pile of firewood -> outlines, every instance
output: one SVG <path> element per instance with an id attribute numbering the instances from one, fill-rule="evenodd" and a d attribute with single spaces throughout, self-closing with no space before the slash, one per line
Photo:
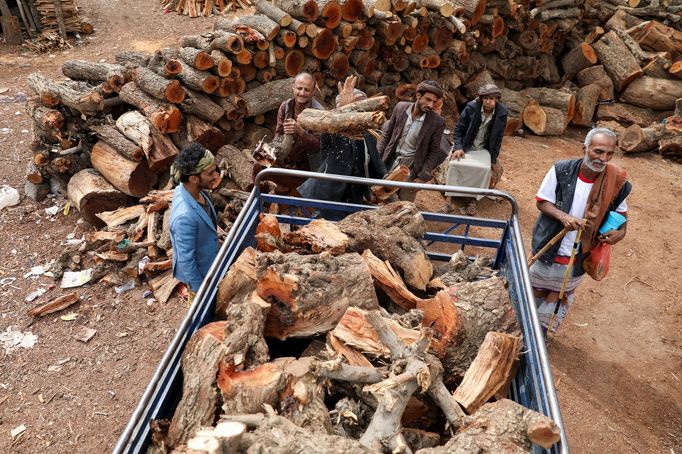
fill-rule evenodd
<path id="1" fill-rule="evenodd" d="M 153 421 L 152 452 L 279 452 L 285 446 L 289 452 L 411 452 L 425 448 L 422 453 L 473 452 L 528 452 L 534 442 L 547 448 L 560 439 L 558 428 L 551 419 L 505 399 L 524 342 L 504 282 L 489 268 L 490 258 L 480 257 L 472 263 L 461 251 L 448 263 L 437 266 L 430 263 L 420 240 L 426 225 L 413 203 L 397 202 L 378 209 L 351 214 L 337 224 L 320 219 L 287 233 L 272 215 L 262 216 L 256 232 L 258 251 L 247 247 L 219 284 L 215 321 L 201 328 L 189 341 L 182 356 L 182 397 L 171 420 Z M 246 426 L 256 430 L 246 434 Z"/>

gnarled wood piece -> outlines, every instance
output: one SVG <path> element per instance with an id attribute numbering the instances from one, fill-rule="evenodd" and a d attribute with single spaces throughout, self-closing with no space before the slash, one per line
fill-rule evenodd
<path id="1" fill-rule="evenodd" d="M 266 335 L 283 340 L 289 337 L 304 337 L 311 336 L 331 330 L 341 318 L 349 306 L 369 309 L 378 308 L 378 303 L 369 271 L 366 264 L 358 254 L 344 254 L 335 258 L 326 252 L 318 255 L 304 256 L 294 253 L 283 254 L 277 251 L 270 253 L 259 253 L 257 257 L 257 294 L 272 304 L 266 326 Z"/>
<path id="2" fill-rule="evenodd" d="M 219 283 L 216 307 L 216 317 L 223 319 L 226 317 L 228 307 L 233 300 L 244 296 L 256 289 L 256 251 L 250 247 L 245 249 L 231 266 L 227 273 Z"/>
<path id="3" fill-rule="evenodd" d="M 371 112 L 346 112 L 326 111 L 307 108 L 300 113 L 296 120 L 299 125 L 304 129 L 311 132 L 334 134 L 342 134 L 354 138 L 361 138 L 366 130 L 380 129 L 384 121 L 385 116 L 383 112 L 379 111 Z"/>
<path id="4" fill-rule="evenodd" d="M 601 63 L 609 76 L 612 80 L 617 91 L 621 91 L 627 87 L 631 82 L 643 74 L 638 62 L 627 47 L 616 33 L 612 31 L 605 34 L 600 40 L 592 45 Z"/>
<path id="5" fill-rule="evenodd" d="M 421 450 L 419 454 L 442 454 L 484 452 L 503 452 L 513 454 L 519 454 L 531 452 L 533 443 L 548 449 L 561 438 L 559 428 L 549 417 L 528 409 L 508 399 L 503 399 L 497 402 L 484 405 L 478 412 L 471 416 L 466 417 L 457 434 L 445 446 Z"/>
<path id="6" fill-rule="evenodd" d="M 395 202 L 374 210 L 361 211 L 350 215 L 338 223 L 340 230 L 350 237 L 347 250 L 361 253 L 368 249 L 379 258 L 388 261 L 402 271 L 405 281 L 411 286 L 420 290 L 424 290 L 432 274 L 432 266 L 419 239 L 425 231 L 424 219 L 411 202 Z"/>
<path id="7" fill-rule="evenodd" d="M 182 366 L 184 377 L 182 398 L 176 409 L 168 434 L 168 445 L 172 447 L 184 442 L 201 426 L 211 426 L 215 421 L 219 395 L 217 384 L 219 369 L 244 370 L 269 361 L 268 349 L 262 336 L 262 332 L 265 318 L 260 307 L 252 304 L 231 305 L 227 313 L 227 320 L 209 324 L 199 330 L 190 340 L 183 353 Z"/>
<path id="8" fill-rule="evenodd" d="M 102 95 L 92 88 L 77 89 L 69 85 L 62 83 L 58 83 L 36 73 L 33 73 L 28 76 L 27 81 L 28 85 L 38 96 L 43 104 L 50 107 L 60 104 L 70 107 L 80 112 L 85 115 L 95 115 L 104 109 L 104 101 Z"/>

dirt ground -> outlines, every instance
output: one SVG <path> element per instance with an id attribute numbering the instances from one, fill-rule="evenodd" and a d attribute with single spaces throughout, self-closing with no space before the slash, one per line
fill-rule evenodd
<path id="1" fill-rule="evenodd" d="M 83 301 L 67 310 L 32 322 L 25 310 L 67 291 L 50 287 L 55 282 L 47 276 L 25 276 L 31 268 L 57 258 L 70 234 L 78 238 L 84 229 L 73 210 L 66 217 L 61 210 L 53 217 L 44 210 L 53 206 L 64 207 L 65 200 L 55 197 L 38 204 L 23 198 L 20 205 L 0 211 L 0 332 L 17 331 L 38 336 L 34 346 L 8 352 L 0 347 L 0 452 L 31 453 L 41 451 L 59 453 L 110 451 L 129 418 L 166 347 L 187 309 L 176 297 L 165 304 L 148 303 L 140 287 L 120 295 L 101 284 L 76 289 Z M 682 305 L 682 288 L 679 258 L 682 254 L 682 167 L 652 154 L 614 159 L 628 170 L 635 190 L 629 199 L 629 225 L 627 238 L 615 248 L 609 277 L 601 283 L 585 281 L 561 330 L 550 342 L 549 352 L 571 450 L 576 453 L 682 453 Z M 176 44 L 180 36 L 211 28 L 214 19 L 188 19 L 160 12 L 157 2 L 79 0 L 82 13 L 93 20 L 98 31 L 69 51 L 37 56 L 0 46 L 0 182 L 22 190 L 31 127 L 22 102 L 30 93 L 24 79 L 33 70 L 57 78 L 61 63 L 67 59 L 112 60 L 117 52 L 125 50 L 151 50 Z M 536 212 L 533 195 L 554 160 L 580 156 L 581 131 L 571 131 L 566 138 L 505 138 L 502 154 L 505 176 L 499 188 L 517 197 L 526 245 Z M 98 330 L 87 344 L 74 337 L 83 326 Z M 479 213 L 484 216 L 498 212 L 500 205 L 484 199 Z M 40 287 L 48 291 L 31 303 L 25 301 L 26 296 Z M 27 429 L 13 440 L 12 431 L 23 424 Z M 61 320 L 68 313 L 75 313 L 75 320 Z M 439 200 L 428 200 L 428 205 L 438 206 Z"/>

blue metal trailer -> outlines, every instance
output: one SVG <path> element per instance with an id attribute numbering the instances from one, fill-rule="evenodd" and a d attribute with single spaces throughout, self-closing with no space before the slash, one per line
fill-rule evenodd
<path id="1" fill-rule="evenodd" d="M 227 237 L 174 338 L 163 357 L 132 416 L 114 449 L 114 453 L 133 453 L 144 452 L 150 442 L 150 420 L 161 418 L 170 418 L 180 397 L 182 378 L 180 363 L 183 350 L 190 338 L 199 328 L 213 320 L 215 300 L 219 283 L 231 265 L 246 247 L 255 245 L 255 232 L 259 215 L 267 204 L 276 203 L 289 207 L 289 214 L 277 215 L 281 224 L 303 225 L 312 219 L 293 214 L 296 208 L 309 208 L 304 211 L 333 210 L 347 213 L 376 208 L 368 205 L 345 204 L 309 199 L 260 193 L 258 182 L 274 176 L 281 176 L 324 179 L 342 183 L 388 186 L 438 192 L 455 192 L 494 197 L 509 204 L 510 215 L 508 219 L 482 218 L 427 212 L 421 213 L 426 221 L 434 221 L 446 227 L 441 230 L 425 233 L 424 238 L 430 260 L 447 261 L 451 255 L 433 251 L 438 244 L 458 244 L 461 248 L 472 247 L 486 248 L 494 258 L 494 266 L 507 281 L 510 296 L 523 333 L 524 347 L 519 369 L 512 383 L 510 398 L 529 408 L 550 416 L 561 428 L 561 441 L 548 450 L 535 446 L 534 453 L 565 453 L 569 452 L 544 340 L 536 312 L 518 218 L 518 205 L 514 198 L 504 192 L 493 190 L 474 190 L 469 188 L 365 179 L 280 169 L 266 169 L 258 175 L 255 186 Z M 496 234 L 482 236 L 473 234 L 472 227 Z"/>

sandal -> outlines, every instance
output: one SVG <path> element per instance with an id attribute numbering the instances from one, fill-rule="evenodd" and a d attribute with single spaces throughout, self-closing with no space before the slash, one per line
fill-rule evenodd
<path id="1" fill-rule="evenodd" d="M 475 216 L 476 216 L 477 212 L 477 203 L 475 200 L 467 203 L 466 207 L 460 207 L 459 211 L 462 215 Z"/>
<path id="2" fill-rule="evenodd" d="M 438 213 L 447 214 L 449 214 L 453 212 L 454 210 L 454 206 L 451 204 L 447 203 L 445 204 L 437 210 Z"/>

